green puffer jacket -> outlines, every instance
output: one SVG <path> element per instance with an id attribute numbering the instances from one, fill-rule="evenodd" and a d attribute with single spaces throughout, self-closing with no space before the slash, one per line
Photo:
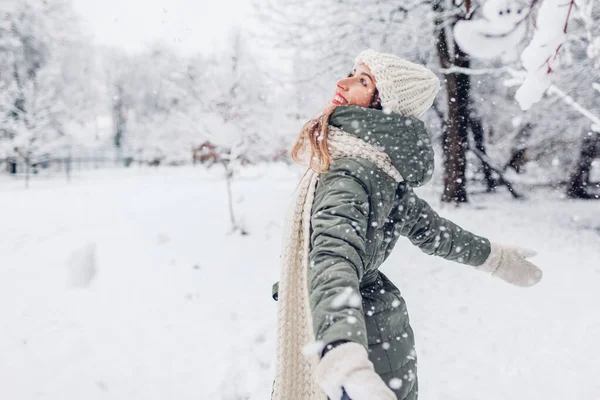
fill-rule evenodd
<path id="1" fill-rule="evenodd" d="M 472 266 L 481 265 L 490 253 L 490 241 L 462 229 L 452 222 L 440 217 L 425 201 L 416 196 L 412 188 L 428 182 L 433 172 L 433 151 L 429 137 L 422 121 L 376 110 L 349 106 L 337 108 L 330 120 L 330 124 L 362 139 L 383 148 L 405 180 L 399 184 L 370 161 L 356 158 L 340 158 L 331 163 L 330 169 L 319 177 L 312 210 L 309 282 L 310 304 L 316 338 L 326 345 L 349 341 L 360 343 L 366 347 L 377 372 L 387 384 L 394 378 L 402 379 L 402 385 L 395 391 L 398 399 L 416 400 L 418 395 L 417 368 L 413 331 L 410 326 L 406 306 L 399 290 L 378 269 L 390 254 L 400 236 L 406 237 L 424 252 Z M 275 284 L 273 293 L 276 299 L 277 288 Z"/>

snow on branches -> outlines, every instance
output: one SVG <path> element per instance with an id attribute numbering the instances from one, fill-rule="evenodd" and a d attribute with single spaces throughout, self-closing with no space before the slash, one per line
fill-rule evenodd
<path id="1" fill-rule="evenodd" d="M 529 5 L 520 1 L 502 0 L 489 0 L 482 7 L 483 18 L 475 20 L 462 20 L 457 22 L 454 29 L 456 41 L 462 50 L 473 56 L 480 58 L 491 58 L 511 52 L 524 38 L 527 31 L 527 21 L 530 10 Z"/>
<path id="2" fill-rule="evenodd" d="M 522 109 L 526 110 L 539 100 L 552 83 L 552 74 L 559 66 L 560 49 L 565 41 L 570 17 L 575 6 L 575 0 L 544 0 L 534 16 L 534 10 L 537 0 L 527 3 L 517 0 L 488 0 L 483 7 L 483 19 L 458 21 L 455 28 L 456 41 L 463 50 L 475 57 L 484 58 L 492 58 L 513 51 L 524 38 L 530 25 L 534 28 L 534 34 L 529 44 L 521 54 L 521 62 L 527 73 L 526 78 L 516 94 L 516 99 Z"/>
<path id="3" fill-rule="evenodd" d="M 528 109 L 536 102 L 540 100 L 545 91 L 551 85 L 551 74 L 558 65 L 559 51 L 566 38 L 568 23 L 574 4 L 574 0 L 545 0 L 539 10 L 536 31 L 530 43 L 521 56 L 521 60 L 528 73 L 523 85 L 517 90 L 516 99 L 524 110 Z"/>

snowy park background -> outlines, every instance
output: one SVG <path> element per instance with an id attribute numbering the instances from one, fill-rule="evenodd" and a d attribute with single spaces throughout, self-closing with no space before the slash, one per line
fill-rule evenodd
<path id="1" fill-rule="evenodd" d="M 436 172 L 432 183 L 416 191 L 442 215 L 493 241 L 536 249 L 533 261 L 545 271 L 541 284 L 529 289 L 516 288 L 466 267 L 425 255 L 402 240 L 381 269 L 398 285 L 406 299 L 417 342 L 421 399 L 600 399 L 600 313 L 600 100 L 600 3 L 596 1 L 368 1 L 224 0 L 220 2 L 110 0 L 101 4 L 90 0 L 0 0 L 0 265 L 0 399 L 195 399 L 268 400 L 273 376 L 276 304 L 271 297 L 271 284 L 278 280 L 283 215 L 303 170 L 286 155 L 304 122 L 318 113 L 334 94 L 335 81 L 350 71 L 355 54 L 367 47 L 394 53 L 430 67 L 445 83 L 433 108 L 423 116 L 436 146 Z"/>

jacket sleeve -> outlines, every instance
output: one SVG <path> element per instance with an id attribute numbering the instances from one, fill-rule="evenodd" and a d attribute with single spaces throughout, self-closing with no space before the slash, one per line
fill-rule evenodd
<path id="1" fill-rule="evenodd" d="M 368 185 L 357 177 L 362 169 L 357 162 L 349 159 L 341 159 L 331 165 L 330 170 L 321 176 L 316 190 L 311 219 L 312 228 L 310 242 L 308 282 L 309 288 L 309 299 L 316 339 L 326 346 L 337 342 L 352 341 L 367 346 L 367 335 L 359 286 L 365 271 L 366 243 L 366 235 L 370 210 Z"/>
<path id="2" fill-rule="evenodd" d="M 401 196 L 399 206 L 393 210 L 391 217 L 395 223 L 396 234 L 408 237 L 411 242 L 427 254 L 439 256 L 456 262 L 473 266 L 481 265 L 487 258 L 490 252 L 490 243 L 488 239 L 476 235 L 462 228 L 456 224 L 438 215 L 427 202 L 419 198 L 408 184 L 401 183 L 397 191 L 397 196 Z"/>

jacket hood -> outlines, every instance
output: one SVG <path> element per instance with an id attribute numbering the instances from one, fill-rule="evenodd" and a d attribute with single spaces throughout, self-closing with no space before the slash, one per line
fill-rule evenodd
<path id="1" fill-rule="evenodd" d="M 382 148 L 390 158 L 394 166 L 400 173 L 406 182 L 415 187 L 423 185 L 430 181 L 434 170 L 434 154 L 430 138 L 423 122 L 415 117 L 406 117 L 396 113 L 354 106 L 339 106 L 334 111 L 329 120 L 330 125 L 334 126 L 367 142 Z"/>

